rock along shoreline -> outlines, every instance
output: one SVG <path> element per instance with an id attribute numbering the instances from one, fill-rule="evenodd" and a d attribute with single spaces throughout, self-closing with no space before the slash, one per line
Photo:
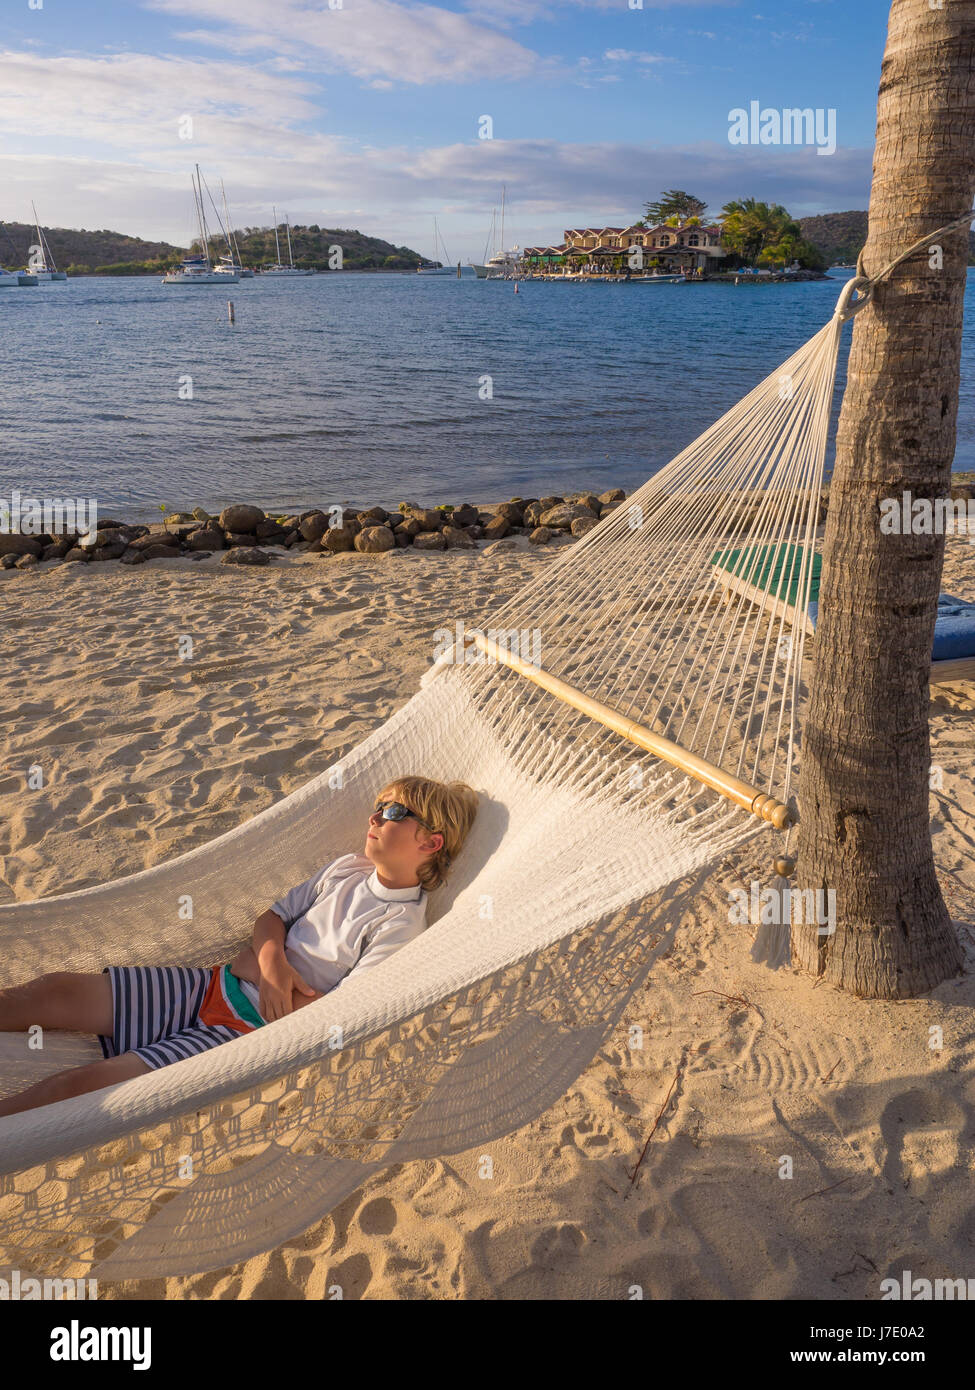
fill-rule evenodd
<path id="1" fill-rule="evenodd" d="M 559 538 L 580 538 L 627 497 L 618 487 L 598 494 L 586 491 L 540 498 L 517 498 L 491 506 L 445 504 L 431 508 L 404 501 L 396 512 L 377 506 L 361 509 L 310 509 L 289 515 L 270 513 L 250 504 L 234 503 L 213 516 L 200 507 L 191 512 L 172 512 L 160 524 L 131 524 L 112 519 L 100 519 L 93 545 L 82 545 L 78 531 L 55 535 L 0 534 L 0 565 L 5 569 L 30 569 L 50 563 L 115 561 L 134 566 L 151 560 L 185 557 L 202 560 L 220 552 L 224 564 L 268 565 L 275 550 L 316 554 L 325 559 L 344 552 L 375 554 L 406 548 L 421 551 L 470 550 L 511 537 L 526 536 L 531 543 L 541 546 Z"/>
<path id="2" fill-rule="evenodd" d="M 221 564 L 269 565 L 276 552 L 305 552 L 325 558 L 348 552 L 379 554 L 399 549 L 432 552 L 481 549 L 508 540 L 507 550 L 520 536 L 539 546 L 582 538 L 630 496 L 621 487 L 598 494 L 586 490 L 537 498 L 516 497 L 494 505 L 444 504 L 431 508 L 403 501 L 395 512 L 378 506 L 361 509 L 311 508 L 294 514 L 275 514 L 246 503 L 229 504 L 216 516 L 199 507 L 190 512 L 172 512 L 161 523 L 132 524 L 110 519 L 100 520 L 93 545 L 83 545 L 78 531 L 55 535 L 0 532 L 0 568 L 26 570 L 54 564 L 114 561 L 134 566 L 156 559 L 190 558 L 202 560 L 221 552 Z M 975 473 L 953 474 L 951 498 L 975 497 Z M 819 522 L 826 520 L 830 484 L 822 488 Z"/>

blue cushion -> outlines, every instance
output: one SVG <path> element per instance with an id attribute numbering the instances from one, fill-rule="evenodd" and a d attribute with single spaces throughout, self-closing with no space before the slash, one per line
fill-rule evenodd
<path id="1" fill-rule="evenodd" d="M 975 604 L 942 593 L 939 597 L 932 654 L 932 661 L 953 660 L 975 656 Z M 818 601 L 809 604 L 809 614 L 814 630 L 818 619 Z"/>

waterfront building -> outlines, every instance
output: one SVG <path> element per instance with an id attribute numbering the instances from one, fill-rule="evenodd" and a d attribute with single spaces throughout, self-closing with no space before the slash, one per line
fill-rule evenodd
<path id="1" fill-rule="evenodd" d="M 634 247 L 641 249 L 644 270 L 657 269 L 672 274 L 680 273 L 700 279 L 727 254 L 721 245 L 721 228 L 716 225 L 708 225 L 692 220 L 683 224 L 648 226 L 640 222 L 627 227 L 573 228 L 565 229 L 563 242 L 560 246 L 526 247 L 522 254 L 522 269 L 527 273 L 565 275 L 619 275 L 633 272 L 631 254 Z"/>

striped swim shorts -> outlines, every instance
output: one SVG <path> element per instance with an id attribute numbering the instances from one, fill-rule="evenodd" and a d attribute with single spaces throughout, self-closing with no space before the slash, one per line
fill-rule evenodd
<path id="1" fill-rule="evenodd" d="M 105 1059 L 129 1052 L 139 1057 L 152 1069 L 177 1062 L 229 1041 L 266 1023 L 247 999 L 228 966 L 209 968 L 138 966 L 123 967 L 111 966 L 102 971 L 110 976 L 113 999 L 113 1036 L 98 1035 Z"/>

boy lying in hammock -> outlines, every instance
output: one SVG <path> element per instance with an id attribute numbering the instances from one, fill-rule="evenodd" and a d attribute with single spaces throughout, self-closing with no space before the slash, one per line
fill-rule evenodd
<path id="1" fill-rule="evenodd" d="M 0 992 L 0 1031 L 25 1030 L 32 1026 L 98 1033 L 105 1060 L 60 1072 L 0 1102 L 1 1117 L 116 1084 L 232 1040 L 311 1003 L 340 985 L 350 972 L 373 968 L 425 930 L 426 893 L 445 882 L 448 868 L 461 849 L 477 812 L 477 794 L 463 782 L 445 784 L 419 777 L 396 778 L 380 792 L 369 820 L 362 854 L 344 854 L 284 895 L 255 920 L 252 941 L 230 963 L 210 969 L 175 966 L 106 966 L 101 974 L 57 972 Z"/>

